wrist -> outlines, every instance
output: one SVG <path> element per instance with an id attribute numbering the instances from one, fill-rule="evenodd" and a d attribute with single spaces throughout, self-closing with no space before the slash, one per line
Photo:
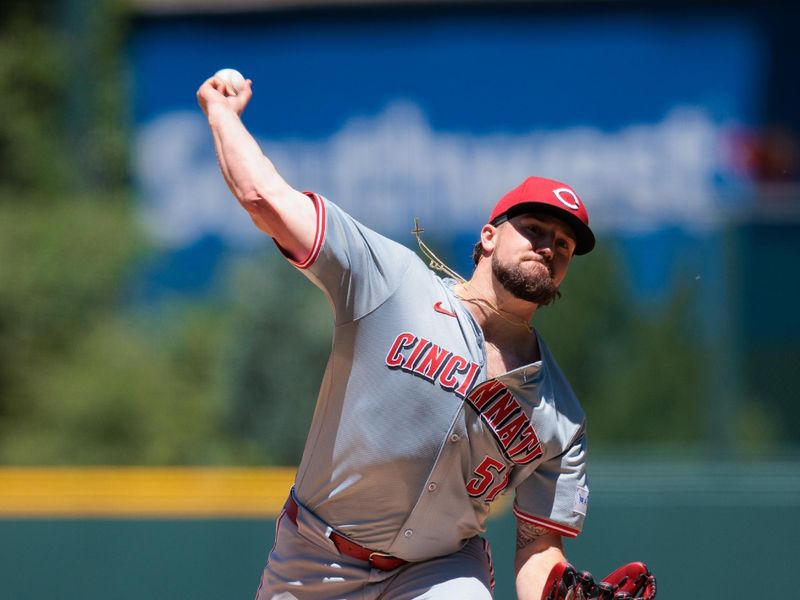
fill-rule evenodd
<path id="1" fill-rule="evenodd" d="M 221 102 L 215 102 L 207 105 L 207 117 L 210 125 L 213 126 L 226 119 L 230 118 L 230 116 L 238 117 L 235 111 L 227 103 Z"/>

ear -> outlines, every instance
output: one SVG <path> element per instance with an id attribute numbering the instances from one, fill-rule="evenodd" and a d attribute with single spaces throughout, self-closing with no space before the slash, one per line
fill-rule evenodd
<path id="1" fill-rule="evenodd" d="M 480 234 L 481 242 L 485 256 L 490 256 L 494 250 L 497 242 L 498 228 L 489 224 L 485 224 L 482 228 Z"/>

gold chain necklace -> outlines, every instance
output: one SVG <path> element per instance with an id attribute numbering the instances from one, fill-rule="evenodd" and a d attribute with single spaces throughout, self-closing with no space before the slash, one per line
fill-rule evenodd
<path id="1" fill-rule="evenodd" d="M 421 251 L 428 259 L 430 268 L 443 273 L 453 278 L 460 284 L 474 293 L 476 297 L 472 298 L 467 298 L 459 296 L 463 301 L 475 303 L 486 307 L 496 314 L 504 320 L 516 326 L 524 327 L 529 333 L 533 333 L 534 330 L 530 323 L 516 316 L 501 309 L 485 298 L 463 277 L 449 267 L 440 259 L 435 254 L 422 240 L 420 234 L 425 231 L 419 224 L 419 220 L 415 216 L 414 221 L 414 228 L 412 231 L 416 238 Z"/>
<path id="2" fill-rule="evenodd" d="M 475 288 L 467 281 L 461 283 L 468 289 L 477 295 L 474 298 L 459 296 L 464 302 L 472 302 L 486 307 L 496 314 L 502 319 L 511 324 L 525 328 L 529 333 L 533 333 L 534 330 L 530 323 L 519 317 L 501 309 L 488 300 L 481 296 Z"/>

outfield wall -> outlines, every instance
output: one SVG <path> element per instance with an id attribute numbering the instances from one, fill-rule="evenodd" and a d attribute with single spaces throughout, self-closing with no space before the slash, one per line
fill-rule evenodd
<path id="1" fill-rule="evenodd" d="M 252 598 L 273 537 L 274 523 L 284 491 L 291 481 L 291 470 L 99 470 L 81 471 L 8 469 L 0 471 L 0 567 L 5 599 L 24 600 L 46 597 L 87 600 L 102 599 L 130 600 Z M 658 575 L 660 599 L 746 600 L 778 597 L 790 587 L 800 528 L 800 464 L 795 460 L 737 463 L 638 461 L 604 459 L 593 464 L 589 515 L 584 533 L 566 546 L 574 564 L 600 574 L 632 559 L 646 560 Z M 513 598 L 514 521 L 506 499 L 490 522 L 489 533 L 498 581 L 497 599 Z M 75 502 L 80 497 L 93 508 L 80 511 Z M 105 477 L 111 487 L 103 491 L 97 484 Z M 20 488 L 21 474 L 28 479 Z"/>

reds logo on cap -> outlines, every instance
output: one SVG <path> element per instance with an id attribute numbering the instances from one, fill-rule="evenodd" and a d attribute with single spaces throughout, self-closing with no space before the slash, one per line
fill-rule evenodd
<path id="1" fill-rule="evenodd" d="M 558 200 L 562 202 L 566 206 L 574 210 L 578 210 L 580 205 L 580 200 L 577 196 L 574 191 L 569 188 L 557 188 L 559 189 L 553 190 L 553 192 Z M 568 195 L 569 199 L 565 198 L 564 195 Z"/>
<path id="2" fill-rule="evenodd" d="M 584 204 L 574 190 L 568 185 L 558 181 L 539 177 L 528 177 L 525 181 L 502 197 L 495 206 L 489 218 L 489 223 L 497 225 L 520 214 L 542 212 L 562 219 L 575 232 L 576 242 L 575 256 L 589 253 L 595 245 L 595 237 L 589 226 L 589 217 Z"/>

